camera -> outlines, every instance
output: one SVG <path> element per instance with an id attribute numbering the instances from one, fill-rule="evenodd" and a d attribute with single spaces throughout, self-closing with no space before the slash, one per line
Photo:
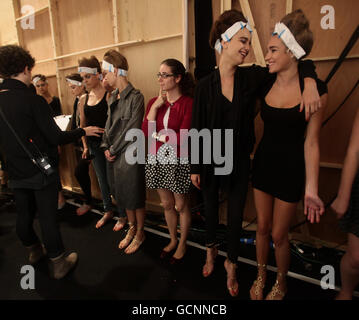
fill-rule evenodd
<path id="1" fill-rule="evenodd" d="M 38 167 L 39 167 L 42 172 L 48 176 L 49 176 L 55 172 L 51 165 L 47 156 L 41 156 L 43 157 L 36 158 L 34 161 Z"/>

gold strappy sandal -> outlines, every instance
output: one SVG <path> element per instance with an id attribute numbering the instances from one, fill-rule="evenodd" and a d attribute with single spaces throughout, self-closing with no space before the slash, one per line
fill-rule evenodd
<path id="1" fill-rule="evenodd" d="M 278 277 L 283 277 L 283 273 L 278 272 L 277 275 L 277 279 L 275 283 L 272 288 L 271 292 L 267 295 L 266 300 L 283 300 L 283 299 L 286 294 L 286 290 L 285 292 L 279 289 L 279 284 Z"/>
<path id="2" fill-rule="evenodd" d="M 263 277 L 259 274 L 259 269 L 262 268 L 266 270 L 266 264 L 257 264 L 258 272 L 257 278 L 254 282 L 252 286 L 252 289 L 254 286 L 254 294 L 256 298 L 257 299 L 253 299 L 250 291 L 250 296 L 251 300 L 262 300 L 263 298 L 262 296 L 262 299 L 258 299 L 259 296 L 261 292 L 259 291 L 261 290 L 263 291 L 265 284 Z"/>
<path id="3" fill-rule="evenodd" d="M 225 268 L 227 272 L 227 288 L 231 296 L 234 297 L 238 295 L 239 290 L 238 281 L 236 276 L 237 264 L 235 264 L 226 259 L 224 263 Z M 234 264 L 234 270 L 235 268 L 234 275 L 235 276 L 230 276 L 228 273 L 227 267 L 228 267 L 230 263 L 233 264 Z M 229 286 L 228 287 L 228 282 L 230 281 L 235 283 L 235 285 Z"/>
<path id="4" fill-rule="evenodd" d="M 145 240 L 145 236 L 143 233 L 143 238 L 140 240 L 135 236 L 132 241 L 130 245 L 126 248 L 125 253 L 127 254 L 131 254 L 136 252 L 144 241 Z M 142 229 L 137 230 L 140 231 L 144 229 Z"/>
<path id="5" fill-rule="evenodd" d="M 136 232 L 136 225 L 133 223 L 129 222 L 129 228 L 125 237 L 120 243 L 119 245 L 119 249 L 123 249 L 127 247 L 130 243 L 134 237 Z"/>

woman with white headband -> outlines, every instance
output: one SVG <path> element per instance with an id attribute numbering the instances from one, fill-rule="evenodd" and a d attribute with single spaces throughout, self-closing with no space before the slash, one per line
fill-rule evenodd
<path id="1" fill-rule="evenodd" d="M 258 275 L 250 291 L 251 299 L 262 300 L 266 279 L 266 266 L 268 258 L 271 237 L 275 247 L 275 257 L 277 265 L 277 276 L 276 281 L 266 298 L 268 300 L 282 300 L 287 292 L 286 277 L 290 263 L 290 247 L 288 235 L 291 222 L 295 215 L 298 203 L 302 198 L 304 192 L 304 213 L 310 223 L 319 222 L 324 210 L 324 205 L 318 195 L 318 182 L 320 153 L 319 146 L 319 137 L 323 114 L 327 99 L 327 88 L 324 82 L 317 79 L 317 87 L 321 100 L 322 108 L 312 116 L 308 122 L 303 114 L 299 112 L 302 92 L 304 84 L 298 73 L 298 61 L 310 53 L 313 43 L 313 35 L 309 27 L 309 22 L 301 10 L 297 10 L 285 16 L 276 26 L 267 47 L 268 51 L 265 57 L 269 70 L 273 77 L 262 90 L 261 97 L 261 117 L 264 123 L 264 133 L 256 151 L 253 163 L 253 175 L 252 179 L 257 217 L 256 247 L 258 268 Z"/>
<path id="2" fill-rule="evenodd" d="M 173 254 L 170 258 L 170 264 L 181 262 L 186 252 L 186 242 L 191 223 L 191 215 L 188 196 L 191 184 L 187 147 L 184 142 L 184 135 L 180 131 L 190 129 L 192 113 L 194 80 L 192 76 L 185 68 L 181 62 L 176 59 L 165 59 L 160 65 L 157 77 L 160 88 L 158 96 L 151 99 L 148 104 L 142 127 L 145 136 L 152 139 L 148 152 L 146 164 L 146 186 L 150 189 L 156 189 L 162 203 L 170 237 L 170 242 L 162 249 L 160 257 L 163 259 Z M 177 236 L 177 229 L 179 221 L 181 237 L 179 242 Z"/>
<path id="3" fill-rule="evenodd" d="M 90 58 L 82 58 L 79 62 L 79 66 L 78 71 L 89 94 L 81 97 L 78 105 L 80 112 L 80 123 L 81 127 L 88 125 L 95 125 L 104 129 L 107 118 L 108 107 L 106 99 L 107 97 L 107 92 L 103 87 L 101 82 L 102 78 L 102 72 L 100 64 L 95 56 L 91 56 Z M 96 228 L 100 228 L 109 220 L 113 219 L 113 207 L 107 175 L 106 163 L 106 159 L 103 152 L 100 147 L 102 139 L 102 135 L 100 138 L 82 138 L 83 145 L 84 149 L 82 157 L 84 159 L 92 159 L 92 163 L 95 170 L 101 192 L 103 202 L 104 216 L 96 223 Z"/>
<path id="4" fill-rule="evenodd" d="M 38 95 L 43 96 L 51 108 L 53 116 L 58 116 L 62 114 L 62 110 L 60 100 L 58 97 L 52 95 L 49 90 L 49 87 L 46 76 L 45 76 L 41 74 L 38 74 L 33 76 L 32 81 L 36 89 Z"/>
<path id="5" fill-rule="evenodd" d="M 75 176 L 84 194 L 85 200 L 83 205 L 76 210 L 77 215 L 81 216 L 90 210 L 92 206 L 92 202 L 91 181 L 89 172 L 90 160 L 88 159 L 82 159 L 83 150 L 83 146 L 81 140 L 74 142 L 77 159 L 77 164 L 75 170 Z M 71 129 L 73 130 L 80 127 L 80 114 L 78 106 L 79 101 L 80 97 L 87 93 L 80 74 L 78 73 L 74 73 L 66 76 L 66 80 L 69 88 L 75 99 L 73 107 L 73 111 L 71 123 Z"/>
<path id="6" fill-rule="evenodd" d="M 108 177 L 112 194 L 115 198 L 119 211 L 125 207 L 128 220 L 129 228 L 125 237 L 119 244 L 119 249 L 125 249 L 125 254 L 131 254 L 137 251 L 145 239 L 144 227 L 145 213 L 145 179 L 144 164 L 129 164 L 126 159 L 126 152 L 133 142 L 125 140 L 126 133 L 132 129 L 140 129 L 144 113 L 144 98 L 141 92 L 133 87 L 127 78 L 128 64 L 125 57 L 115 50 L 111 50 L 105 53 L 102 65 L 104 80 L 110 86 L 118 89 L 118 94 L 116 98 L 109 107 L 109 113 L 101 146 L 107 160 Z M 122 225 L 117 228 L 122 228 Z"/>
<path id="7" fill-rule="evenodd" d="M 224 265 L 227 272 L 227 287 L 230 295 L 237 296 L 239 289 L 236 274 L 237 263 L 242 226 L 243 212 L 246 201 L 249 180 L 250 164 L 250 155 L 254 146 L 254 133 L 255 99 L 261 87 L 269 78 L 268 69 L 257 66 L 239 68 L 249 52 L 251 41 L 251 27 L 240 11 L 230 10 L 224 12 L 213 25 L 210 35 L 210 45 L 219 52 L 219 68 L 198 83 L 195 94 L 192 118 L 192 128 L 199 130 L 206 128 L 212 132 L 215 129 L 221 129 L 221 146 L 212 143 L 214 149 L 223 153 L 225 144 L 225 129 L 229 129 L 233 134 L 233 152 L 230 152 L 233 160 L 233 169 L 229 175 L 214 175 L 221 166 L 213 163 L 205 165 L 201 155 L 199 164 L 191 163 L 191 179 L 193 184 L 203 192 L 206 221 L 206 237 L 207 257 L 202 272 L 204 277 L 208 277 L 214 270 L 214 261 L 218 251 L 217 247 L 219 243 L 216 234 L 218 223 L 218 210 L 219 206 L 218 195 L 220 190 L 227 195 L 227 258 Z M 303 95 L 306 107 L 312 106 L 316 109 L 319 99 L 314 80 L 306 78 L 306 89 Z M 302 77 L 307 76 L 315 77 L 313 62 L 303 63 Z M 199 149 L 204 150 L 201 144 Z"/>

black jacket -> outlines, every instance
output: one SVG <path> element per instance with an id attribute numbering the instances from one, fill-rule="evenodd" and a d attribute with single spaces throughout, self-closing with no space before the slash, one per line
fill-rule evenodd
<path id="1" fill-rule="evenodd" d="M 66 144 L 74 141 L 85 135 L 85 131 L 81 128 L 71 131 L 63 132 L 56 124 L 52 116 L 51 111 L 45 99 L 33 93 L 23 82 L 13 79 L 7 79 L 1 84 L 0 91 L 0 107 L 8 121 L 16 132 L 23 143 L 35 157 L 39 155 L 38 148 L 42 154 L 46 154 L 50 159 L 51 164 L 56 168 L 58 165 L 58 156 L 57 145 Z M 0 147 L 6 160 L 9 178 L 17 180 L 29 178 L 39 173 L 39 168 L 32 162 L 0 115 Z M 32 138 L 33 144 L 28 140 Z"/>

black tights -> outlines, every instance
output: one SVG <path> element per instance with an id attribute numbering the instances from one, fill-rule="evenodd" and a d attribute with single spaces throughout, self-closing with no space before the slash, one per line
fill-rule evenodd
<path id="1" fill-rule="evenodd" d="M 229 260 L 233 263 L 237 262 L 239 251 L 240 238 L 242 229 L 243 213 L 246 201 L 249 179 L 249 165 L 244 164 L 242 168 L 241 173 L 226 193 L 227 197 L 227 255 Z M 219 243 L 216 236 L 216 232 L 218 224 L 218 215 L 219 203 L 218 199 L 220 187 L 220 176 L 213 176 L 210 184 L 203 187 L 203 196 L 205 208 L 206 226 L 206 247 L 212 247 Z"/>
<path id="2" fill-rule="evenodd" d="M 81 156 L 76 167 L 75 172 L 75 176 L 80 185 L 80 186 L 84 193 L 85 197 L 85 203 L 89 205 L 92 205 L 91 182 L 89 172 L 90 161 L 89 160 L 81 159 Z"/>

